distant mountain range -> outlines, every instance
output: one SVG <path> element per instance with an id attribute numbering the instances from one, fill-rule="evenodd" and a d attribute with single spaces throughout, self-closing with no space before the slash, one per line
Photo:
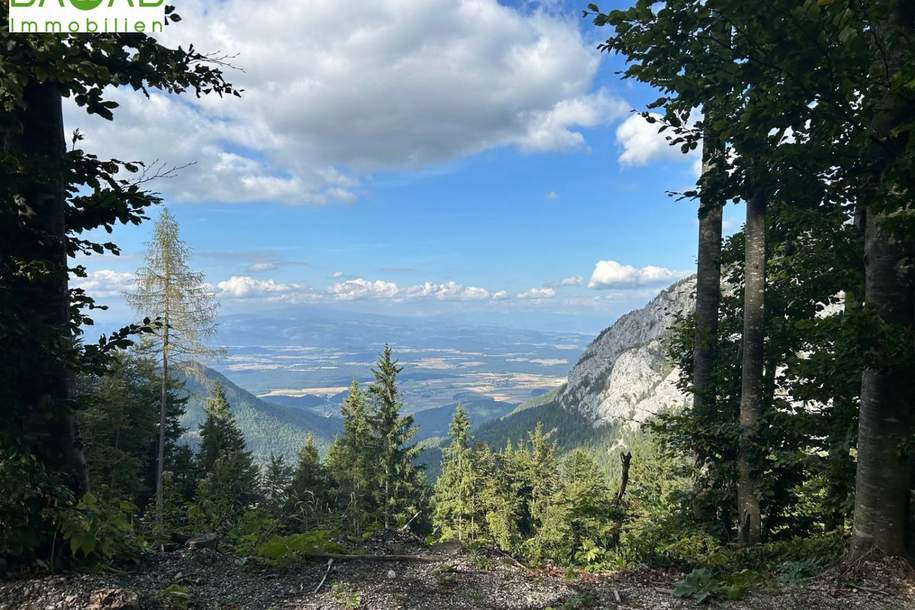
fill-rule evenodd
<path id="1" fill-rule="evenodd" d="M 475 391 L 460 391 L 449 385 L 440 391 L 441 375 L 425 378 L 429 371 L 420 367 L 407 382 L 414 384 L 413 397 L 427 393 L 450 398 L 442 404 L 413 413 L 419 432 L 415 440 L 427 448 L 423 461 L 434 476 L 451 417 L 459 403 L 464 405 L 473 423 L 475 439 L 497 449 L 512 441 L 523 440 L 539 421 L 552 433 L 563 450 L 600 443 L 627 428 L 631 429 L 663 409 L 680 409 L 691 400 L 676 387 L 678 373 L 665 356 L 664 339 L 673 322 L 693 312 L 695 295 L 695 278 L 687 278 L 664 290 L 646 306 L 623 316 L 591 342 L 568 374 L 567 382 L 551 391 L 531 390 L 527 401 L 498 400 Z M 343 428 L 338 409 L 348 392 L 329 389 L 321 394 L 255 396 L 216 371 L 199 365 L 185 370 L 186 388 L 190 396 L 184 423 L 189 443 L 198 443 L 197 430 L 204 417 L 203 406 L 213 383 L 220 380 L 250 448 L 261 461 L 274 452 L 293 460 L 308 433 L 313 433 L 319 445 L 326 448 Z M 424 337 L 416 328 L 410 330 L 412 344 L 437 345 L 439 352 L 463 358 L 484 359 L 483 344 L 490 351 L 499 338 L 486 337 L 478 330 L 468 334 L 481 351 L 467 354 L 467 339 L 461 352 L 438 328 L 435 338 Z M 509 331 L 514 347 L 533 338 L 518 331 Z M 294 323 L 290 319 L 275 323 L 268 336 Z M 536 360 L 516 351 L 513 359 Z M 370 320 L 368 326 L 386 326 L 381 320 Z M 355 336 L 348 335 L 347 342 L 356 341 Z"/>

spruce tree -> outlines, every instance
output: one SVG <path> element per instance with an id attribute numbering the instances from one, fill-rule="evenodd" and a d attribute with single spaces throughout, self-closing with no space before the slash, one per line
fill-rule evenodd
<path id="1" fill-rule="evenodd" d="M 250 452 L 246 450 L 244 437 L 233 417 L 222 386 L 217 382 L 214 386 L 205 408 L 207 416 L 200 429 L 201 445 L 198 460 L 205 477 L 198 486 L 196 503 L 192 516 L 198 526 L 203 526 L 218 530 L 229 529 L 237 515 L 254 504 L 259 499 L 258 472 Z"/>
<path id="2" fill-rule="evenodd" d="M 329 450 L 327 463 L 329 472 L 337 484 L 337 502 L 354 534 L 361 535 L 364 529 L 369 523 L 374 507 L 372 501 L 372 483 L 375 470 L 374 460 L 377 446 L 373 438 L 366 409 L 364 397 L 356 380 L 352 380 L 349 393 L 340 410 L 344 420 L 342 433 Z"/>
<path id="3" fill-rule="evenodd" d="M 270 454 L 268 463 L 263 468 L 261 480 L 261 487 L 264 497 L 265 507 L 272 516 L 279 518 L 284 514 L 289 497 L 289 492 L 294 470 L 285 460 L 282 455 Z"/>
<path id="4" fill-rule="evenodd" d="M 201 468 L 207 472 L 211 471 L 217 459 L 225 455 L 235 452 L 242 452 L 246 449 L 244 437 L 231 413 L 229 405 L 222 384 L 217 381 L 214 385 L 205 406 L 206 418 L 200 429 L 201 442 L 200 451 L 198 457 Z"/>
<path id="5" fill-rule="evenodd" d="M 370 422 L 378 448 L 379 461 L 377 495 L 383 518 L 383 525 L 386 529 L 406 522 L 420 509 L 424 484 L 421 470 L 413 462 L 420 452 L 418 447 L 408 444 L 417 433 L 412 415 L 401 415 L 401 405 L 396 384 L 398 374 L 403 370 L 393 358 L 391 346 L 386 345 L 373 371 L 374 381 L 369 390 L 374 402 L 374 410 Z"/>
<path id="6" fill-rule="evenodd" d="M 327 500 L 329 496 L 330 479 L 324 466 L 321 462 L 319 453 L 313 435 L 309 433 L 298 455 L 298 461 L 292 479 L 289 491 L 290 512 L 293 519 L 299 523 L 302 529 L 306 530 L 317 526 L 322 516 L 327 511 Z"/>
<path id="7" fill-rule="evenodd" d="M 462 405 L 458 404 L 449 427 L 450 445 L 443 450 L 441 473 L 435 484 L 433 499 L 434 503 L 433 525 L 442 539 L 456 538 L 462 542 L 474 542 L 480 538 L 483 523 L 479 516 L 481 484 L 480 474 L 474 461 L 474 453 L 469 444 L 470 429 L 471 423 Z"/>

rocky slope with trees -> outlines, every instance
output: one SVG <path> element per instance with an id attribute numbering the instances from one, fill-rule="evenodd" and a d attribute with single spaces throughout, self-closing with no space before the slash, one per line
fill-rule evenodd
<path id="1" fill-rule="evenodd" d="M 678 410 L 690 402 L 690 397 L 678 388 L 679 373 L 669 360 L 665 341 L 675 323 L 691 315 L 695 307 L 695 278 L 691 277 L 680 281 L 663 290 L 644 307 L 624 315 L 600 334 L 587 348 L 569 374 L 567 383 L 556 398 L 557 404 L 563 408 L 580 412 L 597 423 L 629 423 L 637 425 L 664 409 Z"/>

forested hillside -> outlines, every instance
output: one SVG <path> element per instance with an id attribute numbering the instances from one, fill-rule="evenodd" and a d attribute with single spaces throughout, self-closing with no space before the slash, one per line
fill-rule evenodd
<path id="1" fill-rule="evenodd" d="M 294 460 L 309 433 L 314 436 L 317 447 L 325 450 L 342 430 L 342 420 L 337 413 L 332 417 L 325 417 L 304 409 L 277 405 L 259 398 L 239 387 L 218 372 L 201 365 L 190 364 L 181 368 L 177 380 L 188 397 L 185 413 L 181 419 L 181 426 L 188 431 L 183 439 L 196 449 L 200 441 L 197 430 L 206 418 L 205 405 L 215 383 L 221 384 L 234 417 L 245 436 L 247 449 L 251 451 L 259 462 L 265 463 L 272 454 Z"/>

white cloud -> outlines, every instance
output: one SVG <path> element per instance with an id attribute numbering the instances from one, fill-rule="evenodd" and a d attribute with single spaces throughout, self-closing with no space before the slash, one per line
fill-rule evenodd
<path id="1" fill-rule="evenodd" d="M 234 276 L 226 280 L 219 282 L 216 286 L 219 295 L 231 298 L 243 298 L 274 297 L 288 294 L 302 289 L 300 285 L 279 283 L 273 280 L 260 280 L 247 276 Z"/>
<path id="2" fill-rule="evenodd" d="M 546 194 L 546 198 L 551 201 L 554 201 L 558 199 L 559 195 L 555 191 L 551 191 Z"/>
<path id="3" fill-rule="evenodd" d="M 547 287 L 543 288 L 532 288 L 517 295 L 519 299 L 530 300 L 537 300 L 553 298 L 556 294 L 556 290 L 552 288 Z"/>
<path id="4" fill-rule="evenodd" d="M 658 133 L 659 123 L 650 123 L 639 114 L 633 114 L 618 126 L 616 132 L 617 142 L 624 148 L 618 159 L 619 163 L 624 166 L 643 166 L 652 161 L 663 158 L 672 158 L 681 156 L 679 149 L 669 145 L 663 133 Z M 661 114 L 651 113 L 654 118 L 662 119 Z"/>
<path id="5" fill-rule="evenodd" d="M 276 270 L 278 267 L 277 263 L 268 261 L 266 262 L 255 262 L 248 266 L 247 270 L 252 273 L 261 273 Z"/>
<path id="6" fill-rule="evenodd" d="M 396 283 L 379 280 L 372 281 L 361 278 L 356 278 L 333 284 L 328 290 L 328 294 L 334 299 L 347 301 L 365 298 L 373 298 L 390 299 L 398 296 L 400 290 Z"/>
<path id="7" fill-rule="evenodd" d="M 437 284 L 428 282 L 407 288 L 404 292 L 405 296 L 410 297 L 431 297 L 440 300 L 486 300 L 492 297 L 489 291 L 483 288 L 462 285 L 453 281 L 442 284 Z"/>
<path id="8" fill-rule="evenodd" d="M 583 278 L 577 275 L 573 275 L 562 279 L 558 282 L 560 286 L 580 286 L 583 282 Z"/>
<path id="9" fill-rule="evenodd" d="M 125 292 L 134 289 L 136 284 L 136 277 L 134 273 L 103 270 L 90 271 L 85 278 L 72 278 L 71 287 L 84 289 L 90 296 L 100 298 L 119 296 Z"/>
<path id="10" fill-rule="evenodd" d="M 559 101 L 550 111 L 533 113 L 527 131 L 517 142 L 521 149 L 530 152 L 539 152 L 584 147 L 584 135 L 573 127 L 591 128 L 602 124 L 607 124 L 625 115 L 631 108 L 621 99 L 609 94 L 603 89 L 594 94 Z"/>
<path id="11" fill-rule="evenodd" d="M 611 260 L 597 261 L 588 286 L 589 288 L 598 289 L 626 287 L 666 283 L 682 277 L 687 274 L 662 267 L 649 265 L 644 267 L 638 268 Z"/>
<path id="12" fill-rule="evenodd" d="M 619 98 L 593 85 L 600 58 L 580 33 L 577 21 L 546 10 L 527 11 L 503 5 L 497 0 L 368 0 L 359 3 L 358 19 L 333 0 L 292 3 L 273 0 L 260 1 L 255 12 L 245 0 L 187 2 L 181 9 L 183 21 L 162 36 L 166 44 L 186 44 L 192 40 L 200 50 L 239 53 L 233 61 L 246 71 L 227 71 L 228 78 L 245 90 L 241 99 L 176 97 L 118 91 L 111 97 L 122 104 L 114 123 L 92 118 L 68 104 L 67 128 L 79 127 L 86 137 L 86 148 L 105 156 L 145 160 L 160 159 L 174 166 L 197 161 L 173 180 L 157 183 L 155 187 L 182 201 L 278 201 L 290 204 L 320 204 L 354 201 L 360 194 L 360 176 L 381 169 L 422 167 L 506 145 L 534 153 L 587 146 L 582 131 L 618 119 L 628 106 Z"/>

